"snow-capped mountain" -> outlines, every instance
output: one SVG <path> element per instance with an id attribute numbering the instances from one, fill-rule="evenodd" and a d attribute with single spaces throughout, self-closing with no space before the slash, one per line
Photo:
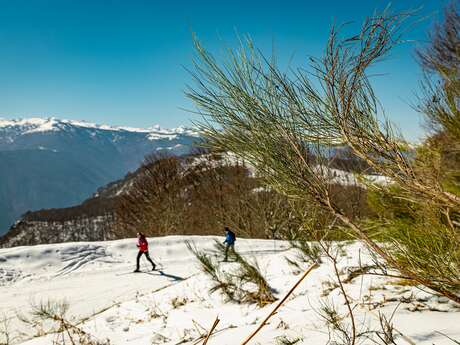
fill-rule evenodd
<path id="1" fill-rule="evenodd" d="M 125 137 L 130 136 L 145 139 L 150 141 L 167 140 L 180 140 L 181 137 L 199 137 L 196 130 L 184 127 L 180 127 L 173 129 L 163 129 L 157 125 L 150 128 L 140 128 L 100 125 L 84 121 L 62 120 L 51 117 L 49 118 L 38 118 L 16 119 L 9 120 L 0 118 L 0 146 L 1 150 L 12 150 L 21 145 L 26 145 L 27 147 L 38 148 L 43 150 L 50 149 L 60 149 L 57 147 L 31 146 L 32 142 L 27 145 L 26 141 L 31 137 L 38 134 L 43 135 L 50 135 L 60 133 L 84 133 L 94 137 L 101 136 L 116 142 Z M 175 143 L 178 147 L 188 143 Z M 172 145 L 167 145 L 166 149 L 173 149 Z M 163 148 L 160 144 L 159 148 Z"/>
<path id="2" fill-rule="evenodd" d="M 162 129 L 158 126 L 146 129 L 100 125 L 81 121 L 61 120 L 54 118 L 0 119 L 0 217 L 0 235 L 5 232 L 14 221 L 26 211 L 47 208 L 67 207 L 78 204 L 87 198 L 99 187 L 122 177 L 128 172 L 136 169 L 146 154 L 154 152 L 166 152 L 179 155 L 189 153 L 194 142 L 199 141 L 199 135 L 196 130 L 183 127 L 172 129 Z"/>

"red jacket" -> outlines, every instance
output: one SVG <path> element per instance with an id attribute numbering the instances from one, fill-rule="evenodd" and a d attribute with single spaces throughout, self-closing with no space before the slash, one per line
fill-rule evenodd
<path id="1" fill-rule="evenodd" d="M 147 252 L 148 250 L 148 243 L 145 237 L 142 237 L 138 239 L 138 241 L 137 246 L 141 252 Z"/>

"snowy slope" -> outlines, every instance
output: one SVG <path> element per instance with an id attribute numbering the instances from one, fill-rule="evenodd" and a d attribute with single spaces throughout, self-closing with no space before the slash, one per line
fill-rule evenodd
<path id="1" fill-rule="evenodd" d="M 11 318 L 10 329 L 14 331 L 22 330 L 33 336 L 32 330 L 23 327 L 15 317 L 15 311 L 28 312 L 31 301 L 67 299 L 71 306 L 69 314 L 78 319 L 89 317 L 80 327 L 100 340 L 109 339 L 111 344 L 193 344 L 210 327 L 216 316 L 221 319 L 215 336 L 210 339 L 209 344 L 239 344 L 272 309 L 273 305 L 263 307 L 226 303 L 220 293 L 208 293 L 212 282 L 197 269 L 197 264 L 185 247 L 185 237 L 171 236 L 151 240 L 151 255 L 162 267 L 164 274 L 150 271 L 144 260 L 143 273 L 132 273 L 136 251 L 134 239 L 103 242 L 54 244 L 0 250 L 0 313 Z M 397 285 L 383 278 L 374 276 L 361 276 L 344 285 L 346 289 L 359 304 L 356 309 L 357 322 L 376 328 L 378 324 L 376 315 L 381 312 L 389 316 L 397 308 L 393 321 L 396 328 L 416 344 L 452 344 L 442 333 L 454 339 L 460 339 L 460 309 L 450 302 L 412 287 Z M 296 344 L 327 344 L 327 327 L 318 314 L 321 302 L 329 299 L 344 313 L 345 307 L 338 288 L 334 288 L 325 296 L 333 277 L 332 267 L 325 261 L 310 274 L 293 295 L 251 344 L 276 344 L 281 336 L 304 339 Z M 294 257 L 296 253 L 282 241 L 238 239 L 236 250 L 258 262 L 278 298 L 282 297 L 300 276 L 285 260 L 286 256 Z M 345 277 L 347 270 L 369 260 L 358 243 L 350 243 L 342 250 L 338 268 Z M 215 237 L 190 237 L 200 248 L 211 249 Z M 28 340 L 26 345 L 52 344 L 53 334 Z M 227 263 L 222 266 L 224 270 L 234 269 L 234 263 Z M 398 336 L 396 344 L 407 344 L 406 340 Z"/>

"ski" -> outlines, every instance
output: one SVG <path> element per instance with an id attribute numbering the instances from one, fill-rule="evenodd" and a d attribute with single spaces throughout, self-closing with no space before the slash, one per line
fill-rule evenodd
<path id="1" fill-rule="evenodd" d="M 147 271 L 134 271 L 119 273 L 115 274 L 116 276 L 120 276 L 130 274 L 142 273 L 146 274 L 159 273 L 154 275 L 165 275 L 162 269 L 158 269 Z"/>

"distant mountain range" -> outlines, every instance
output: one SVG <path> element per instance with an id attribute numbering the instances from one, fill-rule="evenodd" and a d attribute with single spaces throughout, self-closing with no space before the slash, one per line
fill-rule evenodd
<path id="1" fill-rule="evenodd" d="M 99 125 L 84 122 L 64 120 L 53 118 L 31 118 L 11 120 L 0 119 L 0 235 L 6 232 L 13 223 L 24 213 L 31 210 L 68 207 L 78 204 L 89 197 L 101 186 L 121 178 L 129 172 L 136 169 L 147 154 L 154 152 L 166 152 L 179 155 L 189 153 L 192 149 L 194 143 L 200 140 L 197 130 L 182 127 L 168 130 L 157 127 L 145 129 Z"/>

